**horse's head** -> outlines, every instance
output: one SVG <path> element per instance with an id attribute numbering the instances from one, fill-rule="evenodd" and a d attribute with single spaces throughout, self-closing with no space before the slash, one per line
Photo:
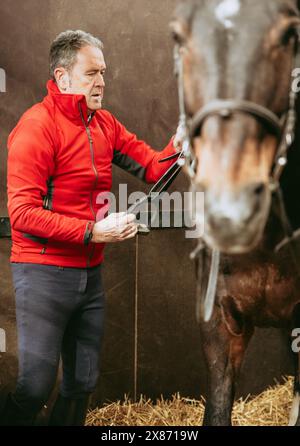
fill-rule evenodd
<path id="1" fill-rule="evenodd" d="M 289 108 L 289 97 L 295 53 L 296 32 L 299 25 L 297 2 L 292 0 L 188 0 L 180 2 L 171 26 L 178 46 L 183 66 L 183 79 L 185 110 L 188 117 L 194 119 L 191 136 L 193 153 L 196 159 L 194 186 L 197 190 L 205 192 L 205 239 L 210 246 L 229 253 L 247 252 L 255 246 L 261 238 L 269 214 L 271 199 L 270 178 L 280 138 L 278 126 L 271 120 L 284 118 Z M 233 100 L 231 113 L 223 113 L 216 100 Z M 261 111 L 251 109 L 251 104 L 261 106 Z M 250 102 L 250 111 L 246 108 Z M 272 112 L 269 120 L 268 111 Z"/>

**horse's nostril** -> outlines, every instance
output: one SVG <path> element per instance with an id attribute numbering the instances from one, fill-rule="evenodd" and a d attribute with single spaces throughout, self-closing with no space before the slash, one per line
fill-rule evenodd
<path id="1" fill-rule="evenodd" d="M 265 190 L 265 186 L 264 183 L 260 183 L 254 186 L 254 194 L 258 197 L 263 194 L 264 190 Z"/>
<path id="2" fill-rule="evenodd" d="M 248 185 L 244 188 L 244 192 L 250 199 L 250 196 L 258 198 L 262 197 L 261 196 L 264 192 L 266 187 L 264 183 L 260 182 L 256 182 L 258 183 L 252 183 Z"/>

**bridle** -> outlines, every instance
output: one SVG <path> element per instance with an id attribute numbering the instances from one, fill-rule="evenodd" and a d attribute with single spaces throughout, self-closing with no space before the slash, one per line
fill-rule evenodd
<path id="1" fill-rule="evenodd" d="M 225 100 L 217 99 L 210 102 L 204 106 L 190 118 L 188 119 L 185 107 L 185 100 L 183 74 L 183 60 L 181 54 L 180 47 L 177 43 L 174 49 L 174 57 L 175 73 L 178 83 L 179 107 L 180 114 L 176 140 L 178 147 L 181 147 L 182 154 L 185 160 L 185 164 L 189 175 L 192 180 L 195 174 L 192 164 L 196 161 L 192 151 L 192 141 L 195 136 L 200 134 L 203 125 L 207 118 L 214 115 L 226 119 L 231 118 L 233 114 L 239 112 L 252 116 L 278 138 L 278 146 L 273 169 L 270 178 L 270 187 L 274 190 L 278 185 L 283 169 L 287 162 L 288 151 L 294 141 L 295 135 L 296 113 L 296 101 L 298 93 L 293 87 L 293 74 L 295 69 L 300 67 L 300 28 L 297 32 L 297 38 L 295 44 L 295 56 L 291 76 L 291 82 L 289 96 L 289 104 L 287 112 L 280 118 L 274 112 L 263 106 L 250 101 L 233 99 Z"/>
<path id="2" fill-rule="evenodd" d="M 180 45 L 176 44 L 174 51 L 175 74 L 178 82 L 179 105 L 180 117 L 175 140 L 175 144 L 180 151 L 177 162 L 180 166 L 184 165 L 193 185 L 196 172 L 196 159 L 192 150 L 192 142 L 196 135 L 200 135 L 203 125 L 207 118 L 214 115 L 226 119 L 231 118 L 233 114 L 239 112 L 253 117 L 265 127 L 271 133 L 277 137 L 278 144 L 273 167 L 269 179 L 269 187 L 278 203 L 280 218 L 285 235 L 285 239 L 289 246 L 292 256 L 300 275 L 293 230 L 286 213 L 280 186 L 280 179 L 288 158 L 288 152 L 294 141 L 295 137 L 296 113 L 296 103 L 298 92 L 293 88 L 295 68 L 300 68 L 300 31 L 298 28 L 295 40 L 295 54 L 290 86 L 288 110 L 282 117 L 278 117 L 275 113 L 263 106 L 250 101 L 231 99 L 227 100 L 217 99 L 212 101 L 205 105 L 189 119 L 187 115 L 185 105 L 183 62 Z M 209 277 L 205 292 L 201 289 L 198 294 L 196 313 L 198 321 L 201 316 L 206 322 L 210 320 L 213 310 L 217 286 L 220 258 L 220 252 L 213 249 L 211 253 L 211 264 Z M 204 241 L 200 240 L 196 249 L 191 255 L 192 259 L 198 258 L 198 285 L 203 280 L 204 262 L 204 256 L 207 250 Z"/>

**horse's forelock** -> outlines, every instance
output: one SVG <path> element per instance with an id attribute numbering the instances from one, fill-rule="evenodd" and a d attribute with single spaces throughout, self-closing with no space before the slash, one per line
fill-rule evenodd
<path id="1" fill-rule="evenodd" d="M 210 13 L 223 3 L 225 3 L 225 0 L 179 0 L 176 10 L 176 16 L 181 18 L 185 20 L 190 23 L 195 15 L 195 11 L 198 9 L 202 11 L 205 16 L 210 12 Z M 264 8 L 267 6 L 275 11 L 280 10 L 287 12 L 291 14 L 299 14 L 300 10 L 300 0 L 249 0 L 237 0 L 240 5 L 242 10 L 244 6 L 248 6 L 256 10 L 259 15 L 260 8 Z"/>

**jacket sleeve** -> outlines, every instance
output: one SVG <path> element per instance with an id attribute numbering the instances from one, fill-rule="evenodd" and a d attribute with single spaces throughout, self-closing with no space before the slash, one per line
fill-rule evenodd
<path id="1" fill-rule="evenodd" d="M 111 115 L 114 121 L 115 133 L 114 150 L 113 163 L 126 170 L 147 183 L 155 183 L 175 161 L 173 160 L 161 163 L 158 161 L 177 152 L 173 145 L 173 136 L 172 138 L 167 146 L 160 152 L 154 150 L 144 142 L 140 140 L 138 140 L 135 134 L 129 132 L 117 119 Z"/>
<path id="2" fill-rule="evenodd" d="M 29 234 L 38 237 L 79 244 L 88 243 L 94 222 L 69 217 L 44 209 L 43 200 L 47 193 L 47 182 L 54 171 L 55 163 L 55 145 L 49 132 L 38 120 L 28 119 L 20 122 L 11 134 L 8 141 L 8 169 L 7 176 L 8 198 L 8 209 L 11 225 L 14 230 Z"/>

